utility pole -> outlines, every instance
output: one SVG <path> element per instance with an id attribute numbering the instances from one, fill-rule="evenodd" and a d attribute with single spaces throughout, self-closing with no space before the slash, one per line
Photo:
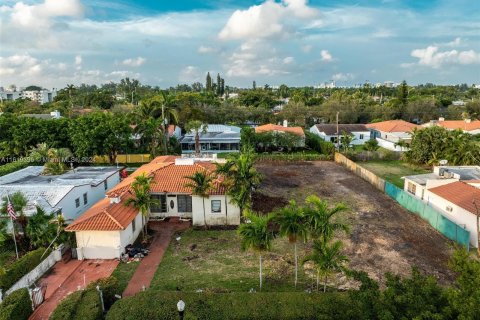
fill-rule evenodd
<path id="1" fill-rule="evenodd" d="M 336 114 L 336 131 L 337 139 L 336 143 L 337 147 L 337 151 L 339 151 L 340 147 L 339 134 L 339 111 L 337 111 Z"/>

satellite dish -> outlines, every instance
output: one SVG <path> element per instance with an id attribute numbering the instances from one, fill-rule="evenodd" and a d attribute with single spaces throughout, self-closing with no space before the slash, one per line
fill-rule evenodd
<path id="1" fill-rule="evenodd" d="M 448 161 L 449 160 L 441 160 L 440 159 L 439 164 L 443 166 L 447 165 Z"/>

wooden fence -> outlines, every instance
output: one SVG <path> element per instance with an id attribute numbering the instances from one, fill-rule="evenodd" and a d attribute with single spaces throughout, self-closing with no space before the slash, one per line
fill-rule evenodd
<path id="1" fill-rule="evenodd" d="M 339 153 L 335 153 L 334 159 L 336 163 L 342 164 L 345 167 L 373 185 L 374 186 L 381 191 L 384 192 L 385 188 L 385 180 L 379 177 L 370 171 L 362 167 L 356 163 L 352 161 L 343 155 Z"/>
<path id="2" fill-rule="evenodd" d="M 121 163 L 146 163 L 151 161 L 151 156 L 148 154 L 120 154 L 122 155 L 117 155 L 116 162 Z M 106 156 L 95 156 L 93 160 L 95 164 L 96 163 L 109 163 L 109 157 L 105 155 Z"/>

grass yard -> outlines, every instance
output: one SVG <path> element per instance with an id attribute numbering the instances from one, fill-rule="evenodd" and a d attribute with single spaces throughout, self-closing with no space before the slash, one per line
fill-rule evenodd
<path id="1" fill-rule="evenodd" d="M 133 275 L 140 263 L 140 261 L 131 261 L 133 262 L 126 263 L 120 262 L 115 270 L 113 271 L 112 276 L 116 278 L 118 280 L 119 288 L 119 292 L 121 293 L 124 291 Z"/>
<path id="2" fill-rule="evenodd" d="M 397 160 L 395 161 L 381 161 L 363 162 L 358 164 L 366 169 L 371 171 L 379 176 L 384 179 L 392 183 L 398 187 L 403 189 L 404 185 L 404 181 L 402 177 L 410 175 L 422 174 L 426 173 L 430 173 L 432 171 L 421 167 L 416 166 Z"/>
<path id="3" fill-rule="evenodd" d="M 257 255 L 250 251 L 242 252 L 240 248 L 240 239 L 235 231 L 216 231 L 188 230 L 181 234 L 181 241 L 173 239 L 162 260 L 151 284 L 150 289 L 172 291 L 178 290 L 192 292 L 200 289 L 207 292 L 247 292 L 252 288 L 258 291 L 259 281 L 259 260 Z M 264 285 L 262 290 L 279 292 L 284 291 L 294 291 L 294 267 L 293 246 L 285 239 L 276 239 L 273 244 L 273 251 L 266 254 L 263 259 Z M 306 252 L 308 244 L 298 243 L 299 261 L 299 282 L 296 291 L 303 291 L 312 285 L 313 279 L 306 275 L 300 262 Z"/>

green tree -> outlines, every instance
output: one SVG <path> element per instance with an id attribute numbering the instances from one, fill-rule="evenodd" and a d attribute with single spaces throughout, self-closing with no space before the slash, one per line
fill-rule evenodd
<path id="1" fill-rule="evenodd" d="M 148 219 L 150 212 L 150 207 L 158 204 L 158 202 L 151 197 L 150 190 L 150 185 L 153 177 L 148 176 L 144 173 L 140 174 L 142 175 L 137 176 L 131 186 L 133 193 L 133 197 L 128 198 L 125 202 L 126 206 L 130 205 L 139 210 L 144 218 L 144 238 L 146 238 L 148 233 L 147 225 Z"/>
<path id="2" fill-rule="evenodd" d="M 349 209 L 343 204 L 337 204 L 331 208 L 328 203 L 314 195 L 311 195 L 306 198 L 306 205 L 304 208 L 305 221 L 309 229 L 310 235 L 315 239 L 319 239 L 323 243 L 328 243 L 333 237 L 336 231 L 340 231 L 349 232 L 349 226 L 336 218 L 338 214 Z"/>
<path id="3" fill-rule="evenodd" d="M 306 224 L 304 224 L 304 219 L 305 217 L 302 208 L 298 206 L 294 200 L 291 200 L 289 204 L 275 212 L 274 221 L 279 225 L 279 231 L 280 235 L 288 237 L 289 242 L 293 244 L 294 248 L 295 272 L 295 287 L 297 286 L 298 276 L 298 264 L 297 243 L 299 239 L 305 241 L 306 241 L 308 233 L 308 229 Z"/>
<path id="4" fill-rule="evenodd" d="M 315 266 L 317 273 L 317 292 L 319 288 L 319 279 L 322 275 L 324 280 L 323 292 L 326 292 L 326 288 L 328 277 L 332 274 L 338 272 L 346 272 L 347 270 L 345 264 L 348 260 L 346 256 L 342 254 L 342 241 L 336 241 L 331 244 L 325 243 L 319 240 L 315 240 L 313 246 L 313 250 L 312 254 L 308 255 L 303 259 L 304 263 L 308 262 L 312 262 Z"/>
<path id="5" fill-rule="evenodd" d="M 202 121 L 196 120 L 192 120 L 186 124 L 185 129 L 188 133 L 193 131 L 195 135 L 195 156 L 199 156 L 201 152 L 200 145 L 200 133 L 206 133 L 208 129 L 208 125 L 201 122 Z"/>
<path id="6" fill-rule="evenodd" d="M 216 167 L 215 172 L 218 176 L 222 178 L 221 183 L 224 186 L 225 190 L 225 219 L 225 225 L 228 225 L 228 190 L 233 187 L 234 183 L 232 167 L 235 163 L 232 161 L 227 161 L 224 163 L 215 163 Z"/>
<path id="7" fill-rule="evenodd" d="M 206 83 L 205 87 L 207 92 L 211 92 L 212 90 L 212 79 L 209 72 L 208 71 L 206 78 Z"/>
<path id="8" fill-rule="evenodd" d="M 208 226 L 206 216 L 205 202 L 205 198 L 208 198 L 211 190 L 212 190 L 213 176 L 205 170 L 201 171 L 196 171 L 193 175 L 184 177 L 191 181 L 187 183 L 186 182 L 185 187 L 190 188 L 193 195 L 201 196 L 203 203 L 203 208 L 204 222 L 206 229 Z"/>
<path id="9" fill-rule="evenodd" d="M 52 214 L 48 214 L 41 208 L 37 206 L 37 213 L 28 218 L 27 226 L 25 230 L 29 240 L 31 249 L 34 249 L 42 247 L 48 247 L 52 241 L 56 238 L 57 234 L 57 225 L 53 222 L 54 218 Z"/>
<path id="10" fill-rule="evenodd" d="M 262 289 L 263 280 L 262 271 L 262 255 L 266 252 L 271 251 L 272 243 L 276 235 L 269 229 L 269 223 L 272 219 L 272 215 L 261 216 L 250 212 L 246 212 L 245 215 L 247 222 L 240 225 L 237 231 L 241 238 L 241 246 L 242 250 L 250 249 L 259 254 L 259 284 L 260 292 Z"/>
<path id="11" fill-rule="evenodd" d="M 367 151 L 375 151 L 379 149 L 378 141 L 375 139 L 370 139 L 364 143 L 363 148 Z"/>
<path id="12" fill-rule="evenodd" d="M 355 139 L 354 135 L 349 133 L 345 131 L 343 131 L 341 136 L 340 137 L 340 143 L 345 152 L 351 148 L 351 145 L 352 143 Z"/>

